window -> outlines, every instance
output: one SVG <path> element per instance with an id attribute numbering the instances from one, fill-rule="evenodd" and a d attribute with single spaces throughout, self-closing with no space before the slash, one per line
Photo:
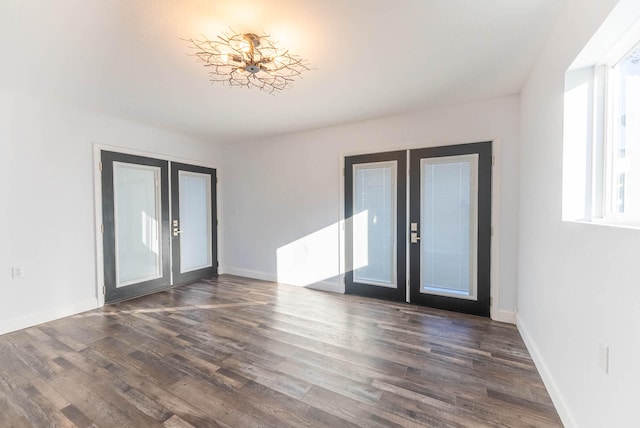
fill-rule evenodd
<path id="1" fill-rule="evenodd" d="M 610 113 L 607 117 L 606 124 L 610 129 L 605 144 L 609 167 L 605 179 L 605 192 L 608 198 L 604 216 L 640 224 L 640 45 L 636 44 L 633 48 L 608 67 L 608 85 L 607 96 L 610 108 Z"/>
<path id="2" fill-rule="evenodd" d="M 613 18 L 608 18 L 565 74 L 565 89 L 563 159 L 563 220 L 588 222 L 635 227 L 640 228 L 640 22 L 637 10 L 635 16 L 622 13 L 612 13 Z"/>

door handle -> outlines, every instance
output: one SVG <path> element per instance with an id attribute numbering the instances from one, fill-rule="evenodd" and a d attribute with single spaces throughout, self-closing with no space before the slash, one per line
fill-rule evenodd
<path id="1" fill-rule="evenodd" d="M 175 227 L 173 229 L 173 235 L 174 237 L 178 236 L 183 233 L 183 231 L 178 229 L 179 228 Z"/>
<path id="2" fill-rule="evenodd" d="M 411 236 L 410 239 L 412 244 L 418 243 L 421 238 L 418 234 L 417 232 L 411 232 Z"/>

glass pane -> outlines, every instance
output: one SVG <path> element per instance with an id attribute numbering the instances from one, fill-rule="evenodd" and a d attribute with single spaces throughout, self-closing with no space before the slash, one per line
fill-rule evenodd
<path id="1" fill-rule="evenodd" d="M 212 246 L 211 203 L 211 175 L 179 171 L 179 194 L 180 228 L 182 232 L 180 239 L 180 272 L 183 273 L 212 266 L 212 257 L 211 250 Z"/>
<path id="2" fill-rule="evenodd" d="M 421 208 L 421 292 L 433 294 L 475 299 L 476 223 L 476 210 L 477 190 L 475 184 L 475 177 L 477 169 L 477 155 L 423 159 L 421 166 L 422 183 Z"/>
<path id="3" fill-rule="evenodd" d="M 160 228 L 161 220 L 159 180 L 161 168 L 114 162 L 114 218 L 116 246 L 116 288 L 162 277 L 162 271 L 160 241 Z"/>
<path id="4" fill-rule="evenodd" d="M 640 103 L 640 47 L 636 47 L 621 60 L 614 68 L 614 106 L 613 139 L 610 153 L 611 159 L 610 196 L 612 213 L 616 215 L 622 215 L 626 218 L 633 218 L 640 219 L 640 186 L 636 177 L 640 164 Z"/>
<path id="5" fill-rule="evenodd" d="M 354 178 L 353 225 L 354 234 L 353 238 L 354 282 L 365 283 L 396 288 L 396 179 L 397 161 L 366 164 L 360 164 L 354 165 Z"/>

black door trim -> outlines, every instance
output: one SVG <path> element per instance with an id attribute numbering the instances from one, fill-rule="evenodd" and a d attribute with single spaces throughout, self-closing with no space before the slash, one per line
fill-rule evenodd
<path id="1" fill-rule="evenodd" d="M 168 196 L 168 161 L 135 155 L 113 152 L 101 150 L 102 170 L 102 219 L 104 228 L 103 241 L 105 303 L 110 303 L 147 294 L 171 287 L 171 271 L 168 241 L 170 236 L 169 205 Z M 120 162 L 160 167 L 161 205 L 162 277 L 129 286 L 116 288 L 116 264 L 114 199 L 113 162 Z"/>
<path id="2" fill-rule="evenodd" d="M 406 301 L 406 196 L 407 178 L 406 167 L 407 151 L 397 151 L 345 157 L 345 266 L 345 293 L 398 301 Z M 354 283 L 351 255 L 353 250 L 353 235 L 352 224 L 350 220 L 353 216 L 353 165 L 363 163 L 386 162 L 397 161 L 397 179 L 396 183 L 397 201 L 397 244 L 396 277 L 397 288 L 391 288 Z"/>
<path id="3" fill-rule="evenodd" d="M 454 156 L 458 155 L 479 154 L 478 175 L 478 224 L 477 277 L 478 293 L 476 301 L 420 293 L 420 244 L 410 244 L 410 301 L 437 308 L 483 316 L 490 316 L 491 268 L 491 224 L 492 184 L 492 141 L 475 143 L 410 150 L 410 198 L 412 202 L 410 206 L 410 222 L 420 223 L 420 181 L 421 167 L 420 162 L 421 158 Z"/>
<path id="4" fill-rule="evenodd" d="M 211 217 L 212 248 L 211 246 L 212 266 L 205 268 L 184 273 L 180 273 L 180 235 L 176 236 L 172 236 L 172 253 L 173 279 L 174 285 L 182 284 L 200 279 L 217 274 L 218 268 L 217 241 L 217 201 L 216 170 L 214 169 L 194 165 L 171 162 L 171 200 L 172 220 L 180 220 L 179 187 L 179 171 L 185 171 L 194 172 L 209 175 L 211 176 Z"/>

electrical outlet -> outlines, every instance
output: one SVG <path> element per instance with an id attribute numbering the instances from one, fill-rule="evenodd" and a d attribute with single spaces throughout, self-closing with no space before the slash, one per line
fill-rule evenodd
<path id="1" fill-rule="evenodd" d="M 12 278 L 14 279 L 18 279 L 23 277 L 24 276 L 24 272 L 23 267 L 19 266 L 17 267 L 12 267 Z"/>
<path id="2" fill-rule="evenodd" d="M 600 367 L 606 375 L 607 373 L 608 375 L 609 367 L 609 347 L 605 345 L 601 344 L 599 345 L 598 358 L 598 362 Z"/>

